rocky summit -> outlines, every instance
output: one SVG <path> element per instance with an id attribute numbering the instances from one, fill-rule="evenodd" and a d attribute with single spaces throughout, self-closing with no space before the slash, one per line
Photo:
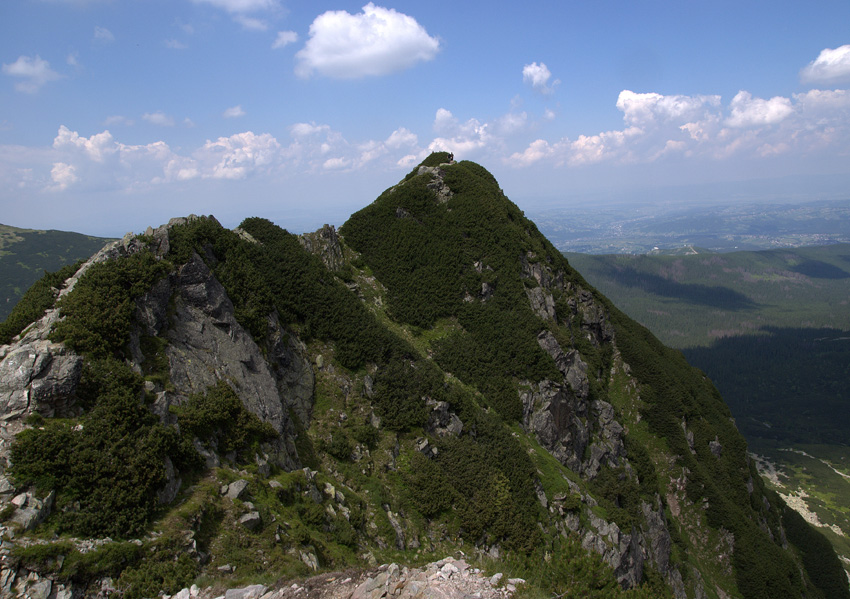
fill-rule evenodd
<path id="1" fill-rule="evenodd" d="M 850 598 L 846 578 L 828 542 L 763 485 L 725 404 L 708 379 L 595 291 L 511 201 L 482 166 L 436 153 L 341 226 L 296 237 L 263 218 L 249 218 L 231 231 L 211 217 L 183 217 L 110 244 L 72 273 L 49 275 L 27 293 L 4 324 L 0 372 L 0 595 L 45 599 L 93 597 L 301 597 L 355 599 L 506 596 L 732 598 Z"/>

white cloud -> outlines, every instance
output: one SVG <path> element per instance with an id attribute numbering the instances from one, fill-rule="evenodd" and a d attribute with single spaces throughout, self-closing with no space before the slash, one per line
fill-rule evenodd
<path id="1" fill-rule="evenodd" d="M 220 137 L 215 141 L 207 141 L 202 148 L 195 153 L 196 160 L 207 166 L 203 176 L 219 179 L 241 179 L 257 168 L 271 164 L 277 156 L 280 150 L 280 145 L 274 137 L 267 133 L 257 135 L 249 131 L 226 137 Z"/>
<path id="2" fill-rule="evenodd" d="M 110 132 L 106 130 L 99 134 L 95 134 L 88 138 L 80 136 L 77 132 L 69 130 L 66 126 L 61 125 L 53 143 L 53 147 L 58 150 L 70 148 L 77 148 L 81 150 L 92 160 L 96 162 L 103 162 L 107 156 L 115 153 L 118 149 Z"/>
<path id="3" fill-rule="evenodd" d="M 275 40 L 272 45 L 272 49 L 277 49 L 282 48 L 290 44 L 297 42 L 298 38 L 298 34 L 293 31 L 279 31 Z"/>
<path id="4" fill-rule="evenodd" d="M 789 99 L 782 97 L 774 97 L 769 100 L 758 98 L 753 98 L 749 92 L 739 91 L 730 104 L 731 113 L 726 122 L 727 126 L 742 128 L 747 127 L 772 125 L 780 122 L 792 114 L 794 110 Z"/>
<path id="5" fill-rule="evenodd" d="M 528 127 L 528 116 L 526 112 L 516 113 L 510 112 L 495 120 L 495 128 L 498 134 L 506 136 L 514 135 L 523 131 Z"/>
<path id="6" fill-rule="evenodd" d="M 551 147 L 547 141 L 542 139 L 538 139 L 533 142 L 522 152 L 513 153 L 510 157 L 508 161 L 517 165 L 527 166 L 539 161 L 551 155 L 553 151 Z"/>
<path id="7" fill-rule="evenodd" d="M 222 116 L 225 118 L 236 118 L 246 115 L 245 111 L 242 109 L 241 104 L 233 107 L 228 108 L 223 112 Z"/>
<path id="8" fill-rule="evenodd" d="M 73 67 L 77 67 L 79 66 L 78 57 L 76 52 L 69 54 L 66 58 L 66 64 Z"/>
<path id="9" fill-rule="evenodd" d="M 428 146 L 428 151 L 449 151 L 455 153 L 468 155 L 489 146 L 495 140 L 490 131 L 490 125 L 473 118 L 469 119 L 464 123 L 460 123 L 449 110 L 440 107 L 435 114 L 434 130 L 441 136 L 434 139 Z"/>
<path id="10" fill-rule="evenodd" d="M 49 63 L 37 55 L 33 58 L 26 56 L 20 56 L 14 63 L 1 65 L 3 73 L 12 77 L 21 78 L 14 86 L 17 91 L 28 93 L 35 93 L 45 84 L 50 81 L 60 79 L 62 76 L 51 69 Z"/>
<path id="11" fill-rule="evenodd" d="M 270 10 L 278 7 L 278 0 L 192 0 L 197 4 L 208 4 L 234 14 L 241 13 L 246 13 L 265 10 Z"/>
<path id="12" fill-rule="evenodd" d="M 391 9 L 376 6 L 370 2 L 357 14 L 351 14 L 345 11 L 328 11 L 318 16 L 310 26 L 308 39 L 304 48 L 297 53 L 296 75 L 306 78 L 316 73 L 333 78 L 348 79 L 385 75 L 407 68 L 420 61 L 432 60 L 440 48 L 439 39 L 429 36 L 427 32 L 414 18 Z"/>
<path id="13" fill-rule="evenodd" d="M 801 80 L 806 83 L 834 83 L 840 81 L 850 81 L 850 45 L 844 45 L 834 49 L 823 49 L 817 58 L 803 69 L 800 74 Z"/>
<path id="14" fill-rule="evenodd" d="M 160 111 L 152 113 L 143 113 L 142 118 L 152 124 L 160 126 L 167 126 L 169 127 L 174 125 L 174 119 Z"/>
<path id="15" fill-rule="evenodd" d="M 51 170 L 51 178 L 54 184 L 50 189 L 53 191 L 63 191 L 70 185 L 76 183 L 79 179 L 75 173 L 76 169 L 72 165 L 61 162 L 56 162 Z"/>
<path id="16" fill-rule="evenodd" d="M 603 160 L 610 159 L 617 157 L 628 159 L 629 155 L 627 143 L 644 132 L 638 127 L 630 127 L 622 131 L 609 131 L 590 136 L 580 135 L 575 141 L 570 144 L 570 154 L 567 159 L 570 164 L 577 165 L 599 162 Z"/>
<path id="17" fill-rule="evenodd" d="M 388 148 L 392 149 L 396 149 L 404 147 L 413 147 L 417 145 L 418 141 L 418 136 L 403 127 L 394 131 L 387 139 L 385 143 Z"/>
<path id="18" fill-rule="evenodd" d="M 338 170 L 347 168 L 351 163 L 349 160 L 338 157 L 327 159 L 322 165 L 324 169 L 329 170 Z"/>
<path id="19" fill-rule="evenodd" d="M 640 126 L 653 121 L 676 121 L 697 119 L 705 115 L 707 110 L 714 109 L 720 105 L 721 97 L 716 95 L 708 96 L 663 95 L 656 93 L 636 93 L 629 90 L 622 90 L 619 95 L 616 106 L 624 113 L 624 119 L 627 123 Z"/>
<path id="20" fill-rule="evenodd" d="M 268 30 L 269 26 L 267 22 L 261 19 L 254 17 L 250 17 L 240 14 L 238 14 L 233 17 L 235 21 L 242 25 L 246 30 L 260 31 L 264 31 Z"/>
<path id="21" fill-rule="evenodd" d="M 314 123 L 296 123 L 290 127 L 290 132 L 293 137 L 303 137 L 324 131 L 328 131 L 330 129 L 328 125 L 317 125 Z"/>
<path id="22" fill-rule="evenodd" d="M 524 82 L 531 84 L 533 89 L 542 93 L 547 94 L 552 93 L 554 89 L 560 82 L 559 80 L 554 80 L 550 86 L 548 83 L 551 77 L 551 73 L 545 63 L 538 63 L 534 62 L 529 64 L 524 65 L 522 73 Z"/>
<path id="23" fill-rule="evenodd" d="M 168 39 L 163 41 L 163 45 L 167 48 L 178 50 L 183 50 L 189 47 L 187 44 L 178 40 L 171 38 L 173 39 Z"/>
<path id="24" fill-rule="evenodd" d="M 110 43 L 115 41 L 115 37 L 111 31 L 105 27 L 95 26 L 94 31 L 94 40 L 101 43 Z"/>
<path id="25" fill-rule="evenodd" d="M 207 4 L 223 10 L 229 13 L 235 22 L 239 23 L 242 27 L 248 30 L 259 31 L 264 31 L 268 30 L 269 26 L 268 22 L 255 16 L 248 16 L 253 13 L 262 12 L 271 12 L 281 10 L 280 4 L 278 0 L 192 0 L 197 4 Z"/>
<path id="26" fill-rule="evenodd" d="M 135 123 L 133 121 L 121 115 L 112 115 L 107 117 L 104 121 L 104 126 L 119 125 L 124 125 L 131 126 Z"/>

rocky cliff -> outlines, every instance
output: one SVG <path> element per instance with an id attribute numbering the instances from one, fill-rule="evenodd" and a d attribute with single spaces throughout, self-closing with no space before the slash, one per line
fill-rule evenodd
<path id="1" fill-rule="evenodd" d="M 689 597 L 819 597 L 834 583 L 833 555 L 819 554 L 820 571 L 803 548 L 788 540 L 782 501 L 764 491 L 726 408 L 709 382 L 596 293 L 503 194 L 489 173 L 474 163 L 443 164 L 436 154 L 343 225 L 296 238 L 263 219 L 248 219 L 235 231 L 226 231 L 211 217 L 190 217 L 126 238 L 100 251 L 56 291 L 56 302 L 0 352 L 0 587 L 7 596 L 82 598 L 115 587 L 128 598 L 178 592 L 199 576 L 222 587 L 301 576 L 320 570 L 404 559 L 412 564 L 462 549 L 484 568 L 509 567 L 543 593 Z"/>

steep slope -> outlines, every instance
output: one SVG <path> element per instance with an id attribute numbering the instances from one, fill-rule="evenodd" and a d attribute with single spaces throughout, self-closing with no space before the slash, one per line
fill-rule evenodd
<path id="1" fill-rule="evenodd" d="M 117 584 L 127 598 L 175 592 L 195 579 L 227 586 L 299 576 L 313 570 L 387 561 L 418 564 L 460 549 L 484 565 L 495 563 L 528 580 L 526 592 L 564 596 L 701 597 L 840 597 L 848 595 L 837 559 L 760 484 L 724 403 L 709 382 L 589 287 L 502 192 L 488 171 L 473 163 L 445 164 L 446 156 L 436 153 L 335 232 L 331 227 L 300 239 L 262 219 L 248 219 L 235 231 L 226 231 L 212 218 L 179 219 L 103 250 L 56 290 L 60 299 L 9 345 L 0 347 L 0 410 L 3 414 L 2 532 L 0 589 L 20 596 L 41 590 L 95 594 L 105 584 Z"/>

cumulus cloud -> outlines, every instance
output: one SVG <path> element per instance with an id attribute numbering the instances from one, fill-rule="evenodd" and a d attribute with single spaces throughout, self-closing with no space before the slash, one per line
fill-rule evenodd
<path id="1" fill-rule="evenodd" d="M 349 79 L 385 75 L 408 68 L 418 62 L 432 60 L 441 47 L 438 39 L 430 36 L 427 32 L 414 18 L 394 10 L 377 6 L 370 2 L 357 14 L 351 14 L 345 11 L 328 11 L 318 16 L 310 26 L 308 39 L 303 49 L 296 54 L 296 74 L 304 79 L 316 73 L 332 78 Z"/>
<path id="2" fill-rule="evenodd" d="M 805 83 L 835 83 L 841 81 L 850 81 L 850 45 L 844 45 L 834 49 L 825 49 L 820 52 L 819 56 L 802 70 L 800 74 L 801 80 Z"/>
<path id="3" fill-rule="evenodd" d="M 152 124 L 160 126 L 167 126 L 169 127 L 174 125 L 174 119 L 160 111 L 152 113 L 144 113 L 142 116 L 143 119 Z"/>
<path id="4" fill-rule="evenodd" d="M 245 111 L 242 109 L 241 104 L 233 107 L 228 108 L 223 112 L 222 116 L 225 118 L 236 118 L 246 115 Z"/>
<path id="5" fill-rule="evenodd" d="M 103 162 L 106 157 L 118 151 L 118 147 L 115 143 L 113 137 L 110 132 L 106 130 L 99 134 L 95 134 L 88 138 L 80 136 L 76 131 L 72 131 L 62 124 L 54 140 L 53 147 L 58 150 L 73 148 L 81 150 L 92 160 L 96 162 Z"/>
<path id="6" fill-rule="evenodd" d="M 79 180 L 78 175 L 77 177 L 75 167 L 69 164 L 61 162 L 56 162 L 51 170 L 51 179 L 54 183 L 49 189 L 53 191 L 62 191 Z"/>
<path id="7" fill-rule="evenodd" d="M 638 126 L 657 121 L 665 122 L 697 119 L 704 115 L 706 110 L 718 107 L 721 101 L 720 95 L 705 96 L 663 95 L 656 93 L 636 93 L 629 90 L 622 90 L 619 95 L 616 105 L 624 114 L 624 119 L 627 123 Z"/>
<path id="8" fill-rule="evenodd" d="M 272 49 L 277 49 L 282 48 L 290 44 L 297 42 L 298 38 L 298 34 L 293 31 L 278 31 L 276 38 L 272 45 Z"/>
<path id="9" fill-rule="evenodd" d="M 214 141 L 208 140 L 201 149 L 196 152 L 195 157 L 199 162 L 208 166 L 203 176 L 219 179 L 243 179 L 252 171 L 260 167 L 271 164 L 275 159 L 280 149 L 280 143 L 270 134 L 266 133 L 258 135 L 248 131 L 227 137 L 220 137 Z"/>
<path id="10" fill-rule="evenodd" d="M 95 26 L 94 31 L 94 41 L 102 43 L 110 43 L 115 41 L 115 37 L 111 31 L 105 27 Z"/>
<path id="11" fill-rule="evenodd" d="M 749 92 L 739 91 L 735 96 L 730 104 L 731 114 L 725 121 L 728 126 L 741 128 L 746 127 L 772 125 L 780 122 L 792 114 L 793 108 L 789 99 L 782 97 L 774 97 L 769 100 L 765 100 L 761 98 L 753 98 Z"/>
<path id="12" fill-rule="evenodd" d="M 323 131 L 327 131 L 330 129 L 328 125 L 317 125 L 314 123 L 296 123 L 290 127 L 290 132 L 293 137 L 303 137 L 315 134 Z"/>
<path id="13" fill-rule="evenodd" d="M 2 65 L 3 74 L 20 79 L 15 83 L 14 88 L 18 91 L 26 93 L 35 93 L 44 85 L 50 81 L 60 79 L 61 75 L 51 69 L 49 63 L 43 59 L 38 55 L 31 57 L 21 55 L 14 63 Z"/>
<path id="14" fill-rule="evenodd" d="M 546 158 L 553 154 L 553 149 L 547 141 L 543 139 L 537 139 L 530 144 L 523 152 L 517 152 L 512 154 L 508 160 L 511 163 L 522 166 L 528 166 Z"/>
<path id="15" fill-rule="evenodd" d="M 575 165 L 593 163 L 612 158 L 628 156 L 627 144 L 630 140 L 644 133 L 639 127 L 630 127 L 622 131 L 609 131 L 590 136 L 580 135 L 570 146 L 571 153 L 568 157 L 568 163 Z"/>
<path id="16" fill-rule="evenodd" d="M 462 124 L 448 109 L 440 108 L 435 114 L 434 128 L 438 135 L 428 146 L 429 151 L 446 151 L 468 155 L 489 146 L 495 140 L 490 131 L 491 127 L 487 122 L 483 123 L 473 117 Z"/>
<path id="17" fill-rule="evenodd" d="M 540 63 L 532 62 L 532 63 L 524 65 L 522 73 L 524 82 L 530 84 L 534 90 L 546 94 L 554 92 L 554 87 L 561 82 L 558 80 L 553 81 L 551 85 L 548 83 L 551 77 L 551 73 L 545 63 Z"/>

